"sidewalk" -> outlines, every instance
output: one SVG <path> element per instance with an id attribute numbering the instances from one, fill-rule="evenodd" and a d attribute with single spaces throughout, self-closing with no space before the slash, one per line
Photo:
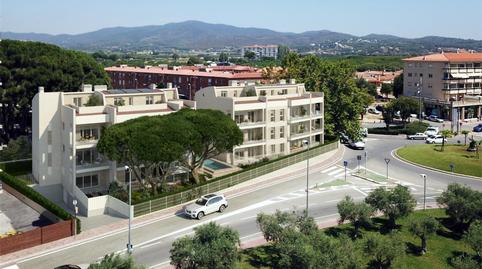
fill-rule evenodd
<path id="1" fill-rule="evenodd" d="M 88 230 L 87 230 L 76 236 L 66 238 L 49 243 L 1 256 L 0 268 L 21 261 L 21 260 L 40 255 L 46 255 L 50 252 L 56 251 L 60 251 L 67 248 L 71 248 L 81 244 L 91 242 L 101 238 L 112 236 L 127 231 L 128 220 L 126 219 Z M 290 180 L 295 177 L 306 171 L 306 160 L 292 165 L 259 177 L 242 183 L 229 188 L 223 192 L 229 198 L 235 197 Z M 344 148 L 341 144 L 338 149 L 315 157 L 310 159 L 310 172 L 314 173 L 334 164 L 340 160 L 343 155 Z M 179 205 L 148 214 L 133 219 L 132 224 L 132 228 L 140 227 L 174 216 L 184 205 Z"/>

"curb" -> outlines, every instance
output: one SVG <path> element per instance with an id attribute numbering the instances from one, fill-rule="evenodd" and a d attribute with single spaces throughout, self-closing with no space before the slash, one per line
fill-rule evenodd
<path id="1" fill-rule="evenodd" d="M 389 182 L 382 182 L 371 179 L 367 177 L 361 176 L 363 175 L 351 174 L 352 176 L 357 177 L 370 182 L 381 185 L 389 185 Z"/>
<path id="2" fill-rule="evenodd" d="M 423 168 L 437 172 L 445 174 L 450 176 L 454 176 L 468 178 L 475 180 L 482 180 L 482 178 L 480 177 L 469 175 L 462 174 L 458 173 L 454 173 L 448 172 L 444 170 L 439 169 L 424 165 L 408 160 L 398 155 L 397 151 L 404 147 L 400 147 L 393 150 L 392 149 L 391 155 L 398 160 L 407 164 Z"/>

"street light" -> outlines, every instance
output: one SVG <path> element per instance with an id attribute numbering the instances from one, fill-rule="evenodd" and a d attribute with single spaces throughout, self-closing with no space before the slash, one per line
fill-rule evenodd
<path id="1" fill-rule="evenodd" d="M 419 175 L 423 178 L 424 182 L 424 193 L 423 208 L 425 211 L 426 207 L 426 181 L 427 175 L 425 174 L 421 174 Z"/>
<path id="2" fill-rule="evenodd" d="M 74 207 L 74 238 L 77 233 L 77 219 L 78 209 L 77 205 L 78 201 L 75 199 L 73 199 L 72 203 Z"/>
<path id="3" fill-rule="evenodd" d="M 390 159 L 388 158 L 383 159 L 385 160 L 386 166 L 386 175 L 387 181 L 389 179 L 388 170 L 388 166 L 390 162 Z"/>
<path id="4" fill-rule="evenodd" d="M 306 210 L 305 215 L 308 216 L 308 204 L 309 186 L 309 164 L 310 154 L 309 156 L 310 148 L 310 144 L 308 140 L 306 138 L 304 141 L 303 139 L 303 144 L 307 145 L 308 148 L 307 155 L 308 153 L 307 157 L 306 180 Z M 310 138 L 311 140 L 311 137 Z"/>
<path id="5" fill-rule="evenodd" d="M 129 211 L 128 230 L 128 236 L 127 251 L 130 255 L 132 252 L 132 247 L 133 249 L 131 242 L 131 222 L 132 218 L 131 199 L 131 192 L 132 174 L 132 170 L 127 166 L 125 166 L 125 171 L 129 173 L 129 177 L 128 190 L 129 188 L 128 197 Z"/>

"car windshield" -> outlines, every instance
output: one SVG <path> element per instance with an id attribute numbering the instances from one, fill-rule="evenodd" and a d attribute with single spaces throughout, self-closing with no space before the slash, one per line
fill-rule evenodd
<path id="1" fill-rule="evenodd" d="M 195 203 L 199 205 L 204 206 L 207 202 L 207 200 L 203 198 L 199 198 L 201 199 L 198 199 Z"/>

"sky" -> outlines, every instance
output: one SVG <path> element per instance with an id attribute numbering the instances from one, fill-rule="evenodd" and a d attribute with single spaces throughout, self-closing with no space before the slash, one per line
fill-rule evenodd
<path id="1" fill-rule="evenodd" d="M 482 40 L 482 0 L 466 0 L 462 1 L 444 0 L 340 0 L 333 1 L 321 0 L 247 0 L 239 1 L 217 0 L 68 0 L 0 0 L 0 31 L 27 32 L 58 34 L 64 33 L 75 34 L 98 30 L 105 27 L 156 25 L 189 20 L 196 20 L 212 23 L 220 23 L 243 27 L 252 27 L 265 28 L 285 32 L 299 32 L 323 29 L 357 35 L 364 35 L 372 33 L 389 34 L 410 38 L 434 35 Z"/>

